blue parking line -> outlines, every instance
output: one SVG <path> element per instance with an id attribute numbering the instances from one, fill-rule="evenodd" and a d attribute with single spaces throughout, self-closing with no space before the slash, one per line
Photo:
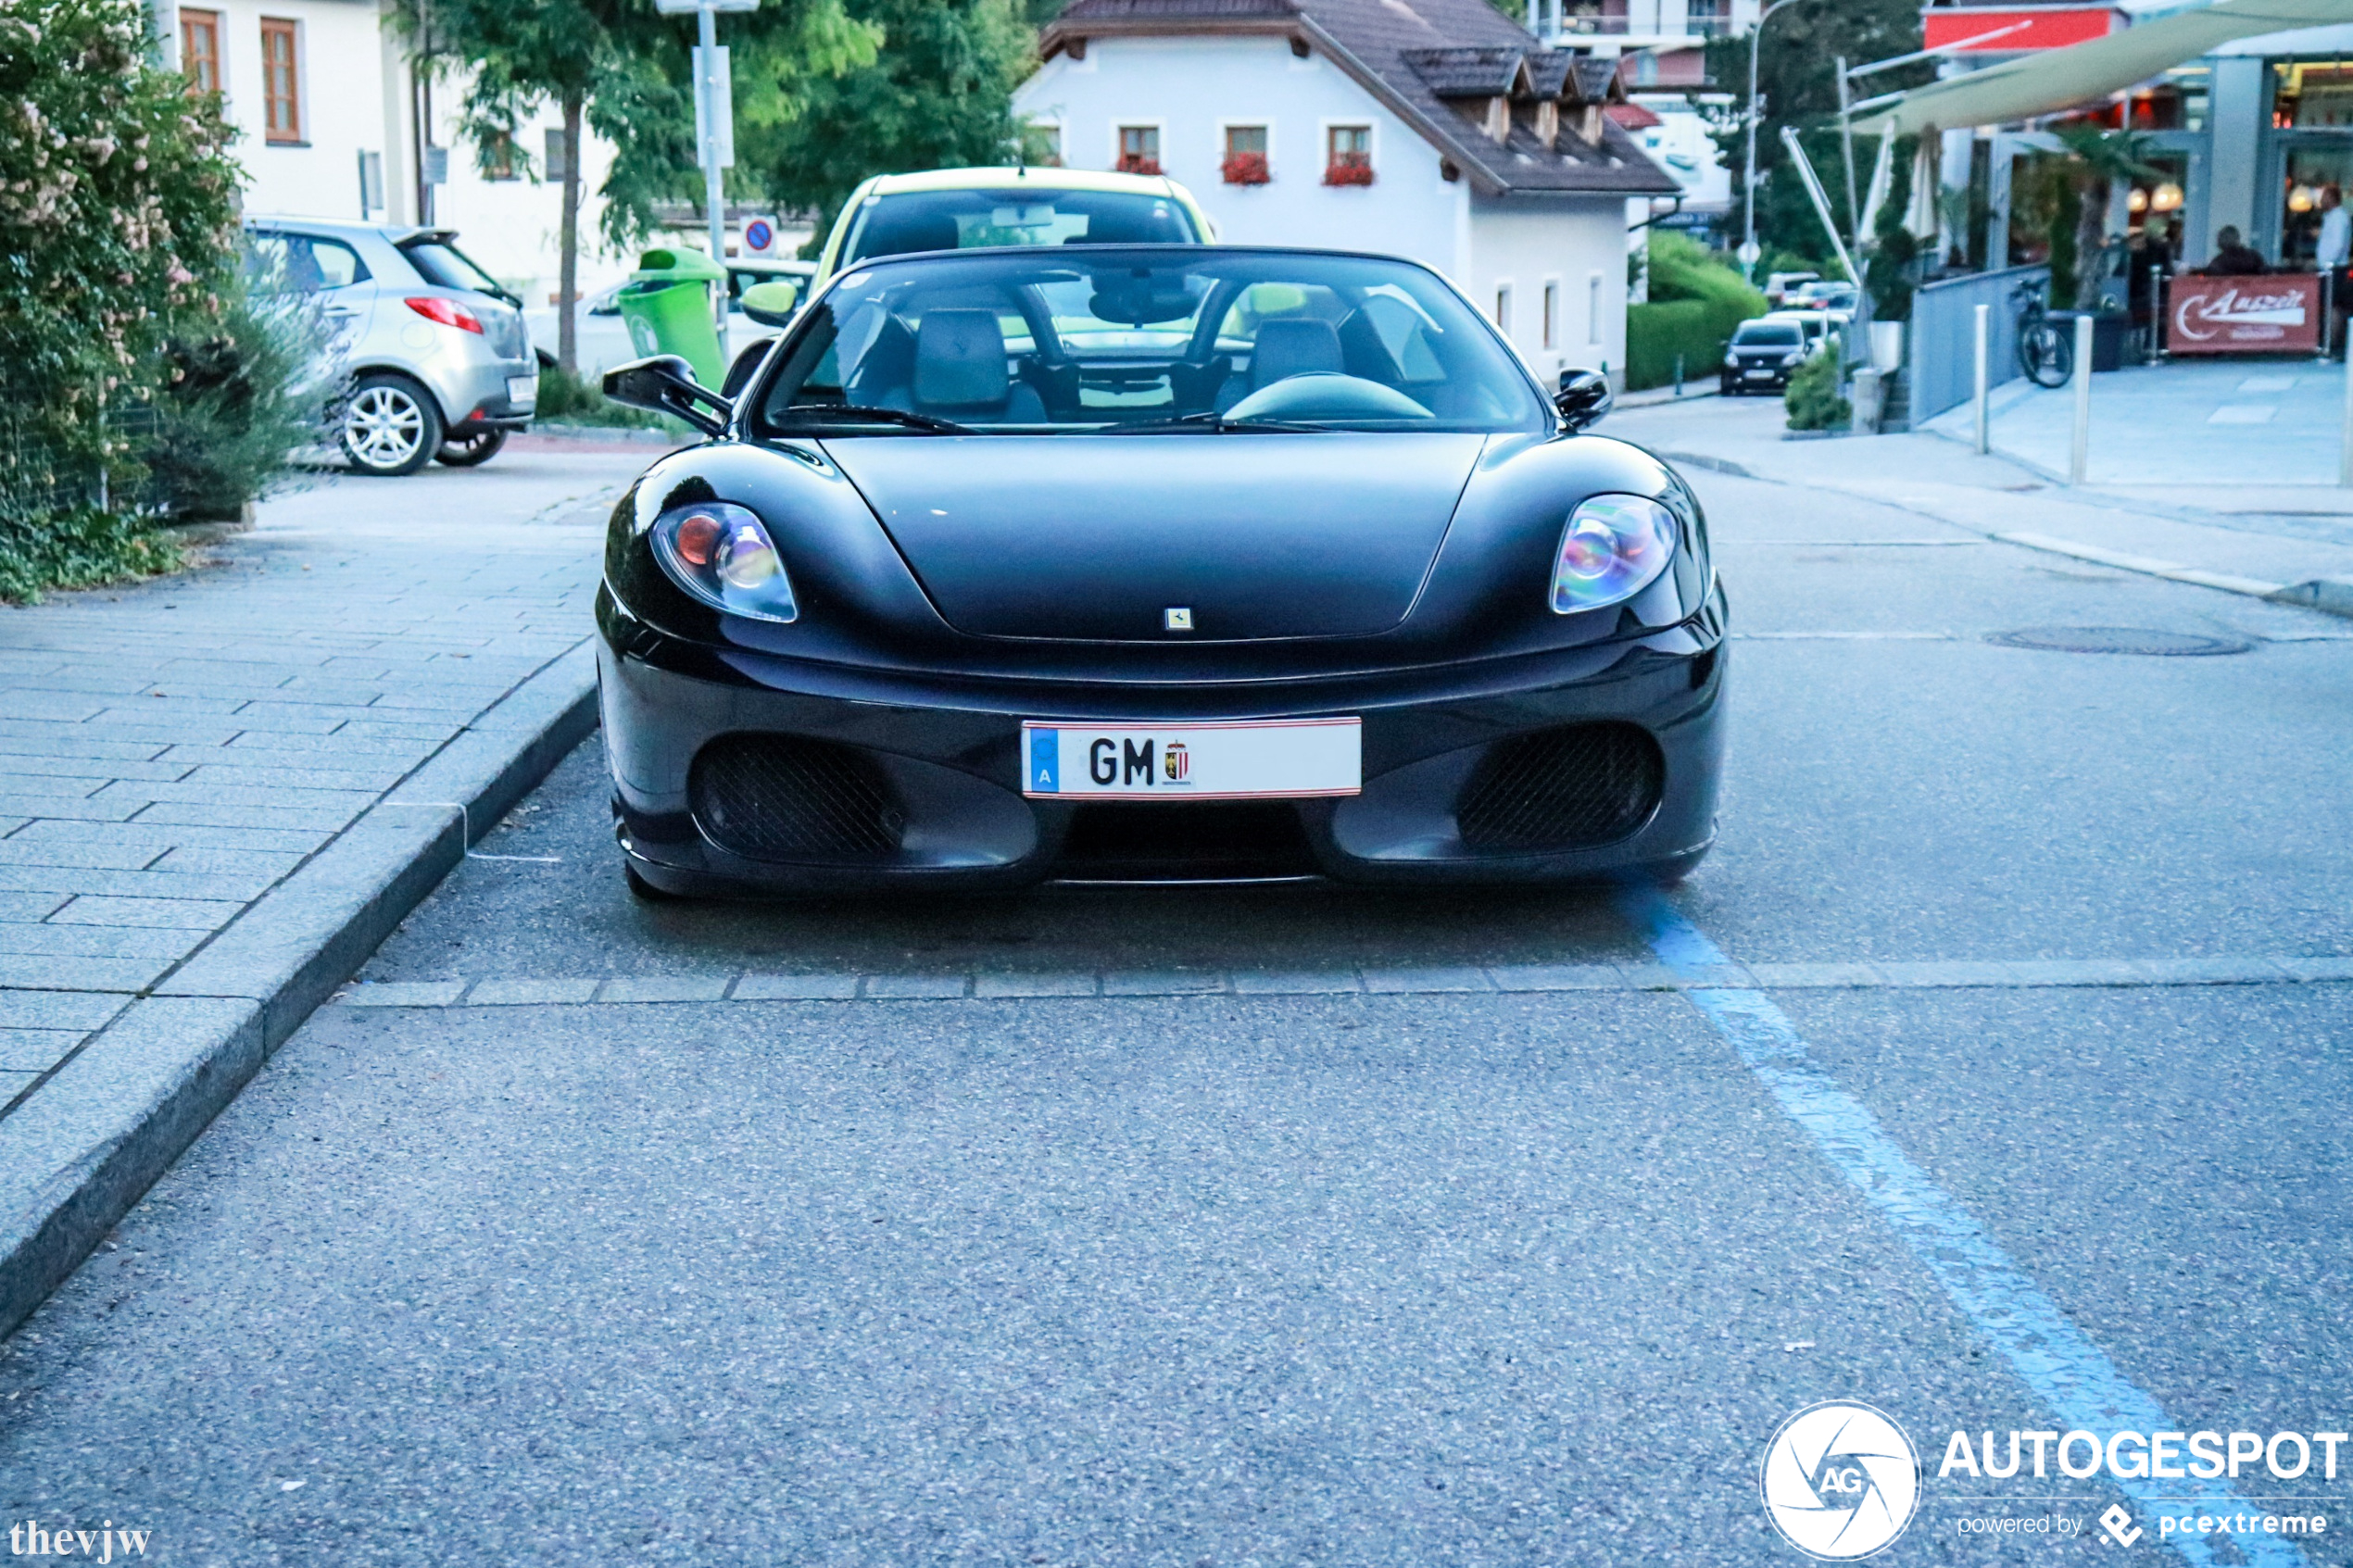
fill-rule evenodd
<path id="1" fill-rule="evenodd" d="M 1702 987 L 1684 991 L 1824 1156 L 1878 1209 L 1985 1338 L 1999 1349 L 2062 1427 L 2099 1434 L 2182 1430 L 2149 1396 L 2135 1386 L 1953 1198 L 1910 1160 L 1866 1106 L 1811 1060 L 1807 1045 L 1786 1016 L 1761 990 Z M 1623 888 L 1617 904 L 1662 963 L 1695 982 L 1724 972 L 1729 958 L 1655 887 Z M 2202 1512 L 2261 1512 L 2221 1482 L 2108 1478 L 2104 1479 L 2154 1513 L 2193 1499 Z M 2271 1568 L 2301 1568 L 2309 1561 L 2295 1545 L 2278 1537 L 2230 1536 L 2239 1562 Z M 2162 1539 L 2193 1564 L 2221 1568 L 2224 1561 L 2205 1539 L 2175 1535 Z M 1922 1462 L 1936 1463 L 1932 1445 Z"/>

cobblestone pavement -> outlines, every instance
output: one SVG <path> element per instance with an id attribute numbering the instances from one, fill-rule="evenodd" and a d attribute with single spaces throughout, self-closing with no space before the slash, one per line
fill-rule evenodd
<path id="1" fill-rule="evenodd" d="M 17 1112 L 87 1037 L 172 972 L 510 690 L 586 637 L 603 514 L 647 453 L 540 447 L 475 471 L 435 469 L 397 483 L 327 475 L 263 506 L 258 527 L 214 549 L 212 562 L 180 577 L 122 589 L 57 596 L 41 606 L 0 611 L 0 1116 Z"/>

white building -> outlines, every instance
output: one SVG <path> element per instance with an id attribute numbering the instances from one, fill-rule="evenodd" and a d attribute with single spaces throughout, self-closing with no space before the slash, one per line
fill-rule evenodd
<path id="1" fill-rule="evenodd" d="M 1327 246 L 1408 255 L 1450 275 L 1548 381 L 1565 367 L 1623 369 L 1628 199 L 1676 194 L 1678 188 L 1603 111 L 1621 93 L 1615 60 L 1546 48 L 1482 0 L 1076 0 L 1042 35 L 1043 66 L 1016 94 L 1016 113 L 1047 134 L 1070 167 L 1157 169 L 1187 184 L 1230 242 Z"/>
<path id="2" fill-rule="evenodd" d="M 1760 0 L 1529 0 L 1529 30 L 1554 46 L 1579 46 L 1621 60 L 1621 75 L 1629 89 L 1639 92 L 1704 86 L 1706 81 L 1705 49 L 1707 40 L 1744 32 L 1757 23 Z"/>
<path id="3" fill-rule="evenodd" d="M 246 173 L 244 207 L 257 214 L 434 224 L 459 231 L 459 245 L 532 305 L 552 304 L 559 274 L 560 188 L 549 175 L 560 147 L 560 117 L 551 106 L 520 129 L 515 142 L 529 153 L 530 174 L 514 159 L 503 177 L 484 173 L 476 149 L 457 130 L 462 83 L 446 68 L 427 90 L 380 0 L 208 0 L 203 6 L 158 0 L 157 20 L 167 63 L 187 73 L 197 85 L 222 91 L 229 120 L 242 132 L 234 149 Z M 627 260 L 600 254 L 598 189 L 610 164 L 610 147 L 584 134 L 581 290 L 584 295 L 622 274 Z M 439 184 L 420 181 L 421 169 L 441 176 Z"/>

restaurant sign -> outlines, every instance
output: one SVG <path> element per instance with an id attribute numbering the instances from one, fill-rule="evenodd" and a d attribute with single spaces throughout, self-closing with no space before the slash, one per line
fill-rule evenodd
<path id="1" fill-rule="evenodd" d="M 2171 280 L 2165 350 L 2170 354 L 2318 351 L 2322 280 L 2316 275 L 2245 277 L 2178 278 Z"/>

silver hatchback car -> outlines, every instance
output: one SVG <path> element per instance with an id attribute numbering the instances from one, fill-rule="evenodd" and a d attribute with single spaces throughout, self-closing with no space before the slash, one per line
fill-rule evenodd
<path id="1" fill-rule="evenodd" d="M 245 222 L 249 277 L 259 294 L 303 297 L 319 310 L 327 336 L 327 361 L 321 370 L 334 396 L 335 434 L 349 463 L 359 472 L 387 476 L 411 474 L 434 458 L 454 466 L 474 466 L 496 455 L 510 432 L 528 426 L 536 406 L 538 365 L 518 301 L 455 247 L 451 231 L 292 218 L 249 218 Z"/>

